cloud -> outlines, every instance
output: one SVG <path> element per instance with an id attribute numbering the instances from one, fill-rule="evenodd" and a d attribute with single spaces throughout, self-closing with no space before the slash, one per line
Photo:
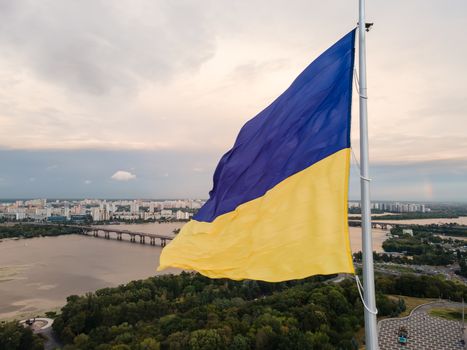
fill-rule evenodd
<path id="1" fill-rule="evenodd" d="M 106 1 L 102 0 L 62 1 L 0 0 L 0 150 L 23 151 L 31 170 L 18 169 L 14 174 L 7 171 L 23 166 L 12 156 L 2 163 L 2 174 L 12 185 L 11 194 L 18 193 L 28 197 L 35 193 L 80 196 L 84 179 L 93 178 L 93 185 L 86 187 L 104 195 L 145 196 L 149 187 L 154 195 L 206 194 L 211 184 L 211 174 L 221 155 L 231 147 L 241 126 L 273 101 L 312 60 L 354 25 L 356 5 L 348 1 L 321 2 L 301 0 L 291 2 L 254 0 L 248 1 L 209 0 L 205 1 L 136 0 Z M 368 35 L 369 126 L 371 165 L 381 169 L 385 162 L 394 175 L 399 167 L 405 174 L 387 193 L 374 191 L 384 197 L 408 179 L 434 178 L 434 197 L 441 198 L 444 188 L 451 197 L 459 196 L 439 179 L 451 177 L 458 187 L 466 188 L 447 167 L 441 168 L 445 176 L 419 164 L 414 171 L 409 164 L 434 160 L 460 159 L 467 154 L 465 85 L 467 44 L 463 37 L 467 15 L 467 1 L 453 0 L 447 8 L 443 2 L 418 0 L 410 1 L 395 0 L 391 2 L 377 1 L 368 10 L 368 18 L 377 19 L 375 27 Z M 130 181 L 131 186 L 117 186 L 108 180 L 108 169 L 121 169 L 122 164 L 135 165 L 139 181 Z M 154 168 L 143 172 L 143 167 L 154 159 L 115 161 L 96 159 L 111 154 L 119 155 L 132 151 L 144 157 L 151 152 L 165 155 Z M 354 92 L 352 131 L 352 141 L 358 156 L 358 101 Z M 99 174 L 78 167 L 92 157 L 100 170 Z M 87 154 L 76 165 L 63 155 Z M 460 174 L 465 174 L 465 163 L 453 169 Z M 34 165 L 40 152 L 43 156 L 40 167 Z M 28 183 L 29 173 L 37 177 L 36 183 Z M 64 188 L 58 188 L 58 175 L 63 179 Z M 136 171 L 127 166 L 126 170 L 132 175 Z M 411 23 L 411 31 L 406 30 L 406 23 Z"/>
<path id="2" fill-rule="evenodd" d="M 194 2 L 187 2 L 175 4 L 162 1 L 122 1 L 117 5 L 107 1 L 79 1 L 65 0 L 53 3 L 37 3 L 33 1 L 19 0 L 0 11 L 1 29 L 9 28 L 7 34 L 4 29 L 0 31 L 0 41 L 6 53 L 26 67 L 28 71 L 41 79 L 61 86 L 71 91 L 94 95 L 104 95 L 116 90 L 126 92 L 139 89 L 144 82 L 166 82 L 175 74 L 196 68 L 213 55 L 215 43 L 214 33 L 205 26 L 206 12 Z"/>
<path id="3" fill-rule="evenodd" d="M 84 183 L 86 185 L 88 185 L 92 183 L 92 181 L 90 180 L 85 180 Z"/>
<path id="4" fill-rule="evenodd" d="M 250 82 L 256 79 L 262 79 L 266 76 L 272 72 L 284 69 L 287 65 L 288 61 L 287 59 L 275 59 L 267 61 L 260 62 L 254 61 L 241 64 L 234 68 L 233 72 L 231 74 L 231 78 L 238 83 L 238 81 L 246 81 Z"/>
<path id="5" fill-rule="evenodd" d="M 1 169 L 1 176 L 5 181 L 0 180 L 1 198 L 81 198 L 87 196 L 102 198 L 207 198 L 209 191 L 212 187 L 212 176 L 221 154 L 214 152 L 207 154 L 198 154 L 192 151 L 181 152 L 167 151 L 114 151 L 92 150 L 54 151 L 34 151 L 0 150 L 0 164 L 9 164 Z M 370 169 L 372 200 L 447 200 L 466 201 L 467 185 L 465 178 L 467 167 L 467 160 L 462 159 L 415 162 L 380 163 L 371 162 Z M 124 183 L 109 179 L 109 169 L 122 169 L 122 164 L 129 164 L 124 169 L 132 175 L 137 172 L 127 171 L 132 167 L 138 169 L 137 178 Z M 356 199 L 360 198 L 359 171 L 352 160 L 349 198 Z M 45 172 L 43 164 L 52 164 L 51 158 L 61 166 L 52 173 Z M 30 174 L 37 174 L 37 182 L 28 182 Z M 205 172 L 193 172 L 195 165 L 204 168 Z M 92 180 L 92 184 L 84 185 L 86 179 Z M 170 169 L 170 176 L 164 177 L 168 169 Z M 197 163 L 193 164 L 193 158 L 197 158 Z"/>
<path id="6" fill-rule="evenodd" d="M 46 167 L 46 171 L 51 171 L 58 168 L 58 165 L 54 164 Z"/>
<path id="7" fill-rule="evenodd" d="M 116 172 L 111 176 L 111 179 L 118 181 L 127 181 L 131 180 L 136 179 L 136 175 L 131 173 L 131 172 L 120 170 Z"/>

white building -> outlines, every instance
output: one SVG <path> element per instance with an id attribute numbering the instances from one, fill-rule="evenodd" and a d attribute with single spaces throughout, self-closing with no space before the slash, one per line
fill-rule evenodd
<path id="1" fill-rule="evenodd" d="M 136 201 L 134 201 L 130 203 L 130 211 L 132 214 L 140 212 L 139 211 L 139 203 Z"/>
<path id="2" fill-rule="evenodd" d="M 91 215 L 93 219 L 93 221 L 100 221 L 104 220 L 102 218 L 101 212 L 102 212 L 100 208 L 98 207 L 95 207 L 91 208 Z"/>
<path id="3" fill-rule="evenodd" d="M 172 218 L 173 216 L 172 210 L 166 209 L 163 210 L 162 209 L 160 213 L 161 217 L 168 218 Z"/>
<path id="4" fill-rule="evenodd" d="M 26 218 L 26 213 L 24 212 L 16 212 L 16 220 L 22 220 Z"/>
<path id="5" fill-rule="evenodd" d="M 179 220 L 188 220 L 189 218 L 189 214 L 188 212 L 184 212 L 180 210 L 179 209 L 176 213 L 176 219 Z"/>

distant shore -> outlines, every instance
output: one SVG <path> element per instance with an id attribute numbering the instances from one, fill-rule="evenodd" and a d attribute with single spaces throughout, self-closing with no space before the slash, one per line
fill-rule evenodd
<path id="1" fill-rule="evenodd" d="M 41 237 L 39 239 L 4 239 L 0 244 L 0 284 L 0 294 L 2 298 L 0 305 L 0 319 L 23 318 L 29 316 L 36 316 L 64 305 L 68 296 L 75 294 L 81 295 L 98 289 L 117 286 L 135 279 L 143 279 L 158 274 L 156 270 L 161 248 L 147 244 L 124 242 L 73 234 Z M 173 223 L 169 224 L 156 224 L 148 225 L 144 228 L 133 226 L 135 231 L 145 231 L 166 234 L 170 233 L 182 224 Z M 177 273 L 174 268 L 164 273 Z M 120 227 L 125 230 L 129 227 Z"/>

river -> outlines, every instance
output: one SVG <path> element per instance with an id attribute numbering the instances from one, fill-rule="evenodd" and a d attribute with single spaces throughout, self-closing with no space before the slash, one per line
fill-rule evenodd
<path id="1" fill-rule="evenodd" d="M 0 244 L 0 320 L 16 317 L 21 318 L 32 316 L 38 313 L 53 309 L 65 304 L 67 295 L 80 294 L 106 287 L 117 286 L 132 280 L 145 278 L 155 275 L 161 248 L 137 243 L 122 242 L 115 240 L 107 240 L 90 236 L 72 235 L 16 240 L 3 240 Z M 166 234 L 172 233 L 173 229 L 180 227 L 181 223 L 167 223 L 163 224 L 120 225 L 112 227 L 120 229 L 128 229 Z M 176 269 L 167 269 L 164 273 L 178 272 Z"/>
<path id="2" fill-rule="evenodd" d="M 66 235 L 68 236 L 48 237 L 18 240 L 3 240 L 0 244 L 0 319 L 22 318 L 32 316 L 65 304 L 67 295 L 81 294 L 102 288 L 116 286 L 137 279 L 145 278 L 157 274 L 156 269 L 161 248 L 148 245 L 143 245 L 78 235 Z M 183 223 L 119 225 L 111 227 L 135 231 L 171 234 L 174 229 L 181 227 Z M 353 252 L 361 250 L 361 229 L 357 227 L 350 227 L 351 248 Z M 467 218 L 458 219 L 405 220 L 396 222 L 425 224 L 447 222 L 467 223 Z M 387 230 L 373 229 L 373 249 L 380 252 L 382 243 L 386 238 Z M 178 272 L 174 269 L 163 272 L 168 273 Z"/>

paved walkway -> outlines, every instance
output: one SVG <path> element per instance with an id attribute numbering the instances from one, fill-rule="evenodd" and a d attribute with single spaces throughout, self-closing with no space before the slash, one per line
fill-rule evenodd
<path id="1" fill-rule="evenodd" d="M 53 323 L 53 319 L 49 318 L 37 317 L 30 320 L 34 320 L 34 322 L 29 327 L 36 333 L 40 333 L 45 330 L 51 327 Z M 25 327 L 29 325 L 26 324 L 27 319 L 19 322 L 21 323 L 19 324 L 23 324 Z"/>
<path id="2" fill-rule="evenodd" d="M 402 349 L 411 350 L 462 350 L 466 349 L 460 340 L 464 338 L 461 322 L 448 320 L 428 315 L 428 311 L 432 308 L 437 307 L 459 307 L 460 303 L 439 302 L 435 302 L 422 305 L 414 309 L 409 316 L 402 318 L 385 319 L 378 322 L 379 334 L 379 340 L 380 350 L 398 350 Z M 408 332 L 408 342 L 406 346 L 400 345 L 397 341 L 397 334 L 400 326 L 404 326 Z"/>
<path id="3" fill-rule="evenodd" d="M 40 333 L 44 335 L 47 339 L 44 345 L 44 350 L 52 350 L 57 349 L 61 347 L 61 343 L 55 335 L 53 331 L 52 326 L 54 320 L 49 318 L 40 318 L 38 317 L 34 319 L 34 323 L 30 326 L 26 325 L 26 320 L 20 321 L 25 327 L 30 327 L 34 333 Z"/>

